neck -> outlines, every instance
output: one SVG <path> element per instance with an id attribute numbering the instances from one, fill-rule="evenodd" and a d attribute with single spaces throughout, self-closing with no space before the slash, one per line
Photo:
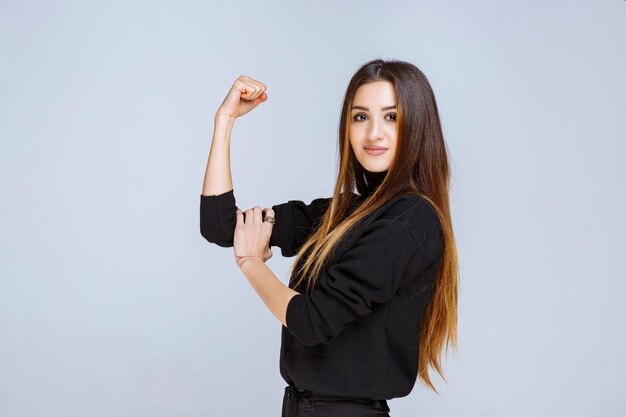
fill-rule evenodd
<path id="1" fill-rule="evenodd" d="M 376 172 L 371 172 L 364 169 L 364 173 L 367 184 L 367 193 L 369 194 L 373 193 L 384 179 L 388 171 Z"/>

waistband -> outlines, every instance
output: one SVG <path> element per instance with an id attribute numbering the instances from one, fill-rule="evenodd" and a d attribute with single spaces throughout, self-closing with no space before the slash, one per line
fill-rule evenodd
<path id="1" fill-rule="evenodd" d="M 337 396 L 332 396 L 304 389 L 299 389 L 292 384 L 289 384 L 285 389 L 288 396 L 308 398 L 319 400 L 338 401 L 346 401 L 364 403 L 371 403 L 377 409 L 384 409 L 388 407 L 387 401 L 383 399 L 381 400 L 376 400 L 364 398 Z"/>

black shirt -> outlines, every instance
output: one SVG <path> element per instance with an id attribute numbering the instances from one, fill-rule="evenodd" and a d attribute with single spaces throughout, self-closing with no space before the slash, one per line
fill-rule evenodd
<path id="1" fill-rule="evenodd" d="M 402 195 L 393 199 L 357 225 L 335 250 L 312 292 L 304 293 L 304 284 L 294 290 L 301 292 L 290 300 L 286 314 L 286 326 L 281 326 L 280 373 L 286 382 L 322 395 L 377 399 L 390 399 L 408 395 L 416 383 L 419 354 L 419 335 L 421 314 L 433 295 L 435 274 L 443 253 L 442 233 L 438 219 L 429 202 L 418 196 Z M 297 199 L 273 206 L 276 220 L 269 243 L 271 247 L 279 247 L 283 256 L 293 256 L 319 222 L 330 202 L 330 198 L 317 198 L 307 204 Z M 200 231 L 205 240 L 223 247 L 232 247 L 237 207 L 231 190 L 218 195 L 201 196 L 200 211 Z M 355 205 L 376 189 L 378 179 L 374 179 L 361 196 L 355 194 Z M 293 275 L 288 286 L 294 281 Z"/>

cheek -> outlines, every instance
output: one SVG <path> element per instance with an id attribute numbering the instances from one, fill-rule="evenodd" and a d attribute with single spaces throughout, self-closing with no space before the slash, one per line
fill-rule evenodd
<path id="1" fill-rule="evenodd" d="M 349 133 L 349 141 L 351 145 L 353 148 L 357 146 L 355 145 L 358 145 L 357 140 L 358 142 L 358 134 L 352 130 Z"/>

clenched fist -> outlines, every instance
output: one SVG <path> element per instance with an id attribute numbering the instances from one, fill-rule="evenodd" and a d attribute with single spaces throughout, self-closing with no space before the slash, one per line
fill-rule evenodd
<path id="1" fill-rule="evenodd" d="M 216 114 L 216 118 L 220 116 L 232 117 L 234 119 L 247 113 L 256 107 L 262 102 L 267 101 L 266 85 L 245 75 L 240 75 L 235 81 Z"/>

